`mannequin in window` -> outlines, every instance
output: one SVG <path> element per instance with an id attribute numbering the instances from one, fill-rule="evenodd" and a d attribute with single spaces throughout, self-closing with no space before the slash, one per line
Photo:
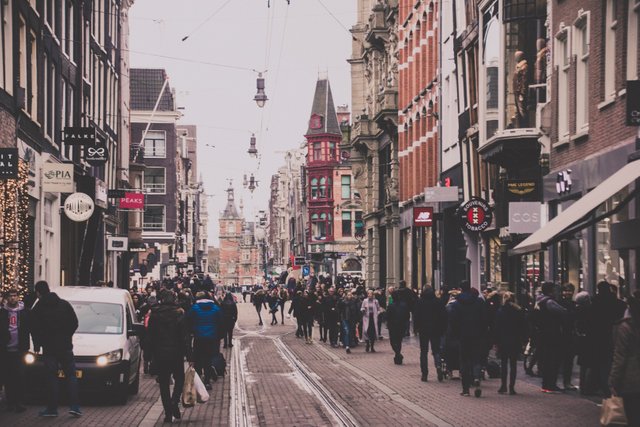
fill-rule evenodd
<path id="1" fill-rule="evenodd" d="M 515 57 L 516 65 L 513 77 L 513 85 L 512 89 L 514 94 L 515 102 L 515 112 L 512 121 L 512 126 L 518 128 L 525 128 L 529 126 L 528 113 L 528 91 L 529 87 L 528 76 L 528 64 L 523 51 L 515 51 Z"/>

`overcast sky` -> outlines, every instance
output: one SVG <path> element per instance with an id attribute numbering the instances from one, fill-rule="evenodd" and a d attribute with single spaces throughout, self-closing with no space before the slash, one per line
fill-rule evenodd
<path id="1" fill-rule="evenodd" d="M 351 54 L 351 39 L 347 29 L 355 22 L 356 0 L 289 0 L 270 0 L 271 8 L 265 0 L 136 0 L 130 12 L 131 40 L 131 66 L 138 68 L 165 68 L 170 78 L 170 86 L 176 90 L 178 107 L 184 107 L 181 124 L 193 124 L 198 127 L 199 159 L 198 165 L 209 199 L 209 230 L 210 244 L 218 245 L 218 217 L 226 202 L 227 179 L 232 178 L 236 192 L 236 200 L 243 199 L 247 219 L 252 219 L 260 209 L 267 210 L 270 178 L 284 162 L 282 151 L 299 146 L 306 130 L 318 73 L 328 73 L 336 105 L 350 104 L 350 70 L 347 61 Z M 250 69 L 266 70 L 266 92 L 269 99 L 264 109 L 259 109 L 254 101 L 257 74 Z M 259 188 L 252 194 L 242 187 L 242 176 L 252 172 L 259 181 Z M 251 131 L 256 133 L 260 161 L 250 158 L 247 152 Z M 205 63 L 226 65 L 239 68 L 230 68 L 211 65 Z"/>

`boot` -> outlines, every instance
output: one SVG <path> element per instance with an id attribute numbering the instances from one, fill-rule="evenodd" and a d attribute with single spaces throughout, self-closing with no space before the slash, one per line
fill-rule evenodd
<path id="1" fill-rule="evenodd" d="M 370 350 L 371 353 L 375 353 L 376 352 L 374 346 L 374 341 L 371 341 Z"/>
<path id="2" fill-rule="evenodd" d="M 368 341 L 366 341 L 366 345 L 365 350 L 367 353 L 370 351 L 370 342 Z"/>

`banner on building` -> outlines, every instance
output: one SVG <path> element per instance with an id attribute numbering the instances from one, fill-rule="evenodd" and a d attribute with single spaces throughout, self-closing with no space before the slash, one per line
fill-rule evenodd
<path id="1" fill-rule="evenodd" d="M 19 161 L 18 148 L 0 148 L 0 179 L 18 179 L 18 167 Z"/>
<path id="2" fill-rule="evenodd" d="M 141 210 L 144 209 L 144 193 L 126 192 L 123 198 L 119 199 L 119 208 L 124 209 L 137 209 Z"/>
<path id="3" fill-rule="evenodd" d="M 433 226 L 433 207 L 413 207 L 413 227 L 429 227 Z"/>
<path id="4" fill-rule="evenodd" d="M 538 202 L 509 202 L 509 232 L 517 234 L 529 234 L 538 230 L 541 226 L 541 204 Z"/>
<path id="5" fill-rule="evenodd" d="M 96 132 L 95 128 L 91 127 L 65 127 L 63 131 L 63 139 L 66 145 L 76 145 L 80 146 L 85 145 L 89 145 L 93 146 L 96 142 Z"/>
<path id="6" fill-rule="evenodd" d="M 42 170 L 42 186 L 44 192 L 61 193 L 74 193 L 74 165 L 66 163 L 44 163 Z"/>
<path id="7" fill-rule="evenodd" d="M 75 222 L 82 222 L 88 220 L 92 215 L 95 208 L 93 199 L 85 193 L 78 192 L 72 194 L 67 197 L 64 203 L 64 212 L 69 219 Z"/>

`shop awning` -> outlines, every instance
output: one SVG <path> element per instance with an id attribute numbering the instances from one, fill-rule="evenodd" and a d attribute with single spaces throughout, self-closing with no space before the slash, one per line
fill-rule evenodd
<path id="1" fill-rule="evenodd" d="M 522 242 L 513 249 L 509 251 L 509 255 L 519 255 L 542 250 L 549 244 L 553 242 L 555 238 L 587 216 L 594 210 L 603 203 L 625 187 L 640 177 L 640 159 L 628 164 L 612 175 L 591 191 L 575 202 L 568 208 Z"/>

